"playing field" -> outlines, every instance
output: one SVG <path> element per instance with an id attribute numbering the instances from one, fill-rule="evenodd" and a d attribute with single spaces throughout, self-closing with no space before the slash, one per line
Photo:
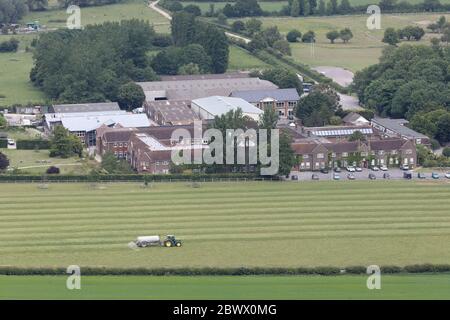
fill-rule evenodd
<path id="1" fill-rule="evenodd" d="M 381 17 L 381 30 L 369 30 L 366 25 L 368 15 L 352 16 L 310 17 L 291 18 L 273 17 L 261 18 L 265 27 L 277 26 L 284 35 L 292 29 L 298 29 L 303 33 L 309 30 L 313 30 L 316 34 L 316 42 L 314 45 L 303 43 L 291 44 L 292 54 L 295 60 L 314 66 L 334 66 L 346 68 L 352 71 L 356 71 L 373 64 L 377 63 L 383 49 L 387 45 L 381 42 L 385 29 L 389 27 L 400 28 L 410 25 L 418 25 L 425 29 L 428 24 L 437 20 L 443 14 L 403 14 L 399 15 L 383 14 Z M 331 44 L 326 37 L 326 33 L 331 30 L 340 30 L 346 27 L 350 28 L 354 36 L 349 43 L 345 44 L 337 39 L 335 44 Z M 440 35 L 434 34 L 426 34 L 424 38 L 419 42 L 411 41 L 402 43 L 417 44 L 429 44 L 429 40 L 433 37 L 440 37 Z M 450 19 L 450 15 L 447 14 L 445 18 Z"/>
<path id="2" fill-rule="evenodd" d="M 81 290 L 66 290 L 66 277 L 60 276 L 0 276 L 0 299 L 168 299 L 173 300 L 200 299 L 204 300 L 213 299 L 326 299 L 450 299 L 450 274 L 442 274 L 436 275 L 422 274 L 420 275 L 381 275 L 381 290 L 368 290 L 366 284 L 367 276 L 264 276 L 232 277 L 165 277 L 125 276 L 121 277 L 107 276 L 86 276 L 81 278 Z"/>
<path id="3" fill-rule="evenodd" d="M 325 181 L 321 182 L 240 182 L 204 183 L 194 189 L 190 183 L 157 183 L 146 189 L 137 184 L 107 184 L 94 187 L 88 184 L 51 184 L 49 189 L 41 189 L 35 184 L 0 184 L 0 265 L 27 266 L 67 266 L 73 264 L 85 266 L 138 267 L 202 267 L 207 266 L 228 267 L 251 266 L 299 266 L 404 265 L 420 263 L 450 263 L 448 244 L 450 240 L 450 184 L 446 182 L 376 181 Z M 133 250 L 127 244 L 139 235 L 174 234 L 183 240 L 183 248 L 156 247 Z"/>
<path id="4" fill-rule="evenodd" d="M 259 59 L 253 56 L 247 51 L 237 46 L 230 46 L 229 62 L 228 71 L 252 70 L 253 69 L 262 69 L 268 67 L 268 65 Z"/>

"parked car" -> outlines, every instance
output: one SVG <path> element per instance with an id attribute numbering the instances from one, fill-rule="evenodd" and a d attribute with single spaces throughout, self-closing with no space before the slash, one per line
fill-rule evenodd
<path id="1" fill-rule="evenodd" d="M 445 178 L 450 179 L 450 172 L 449 172 L 445 174 Z"/>
<path id="2" fill-rule="evenodd" d="M 319 180 L 319 176 L 317 174 L 313 174 L 312 176 L 312 180 Z"/>
<path id="3" fill-rule="evenodd" d="M 341 172 L 341 168 L 339 167 L 335 167 L 334 170 L 334 172 L 339 173 Z"/>
<path id="4" fill-rule="evenodd" d="M 321 168 L 320 171 L 321 173 L 328 174 L 329 172 L 330 171 L 326 168 Z"/>
<path id="5" fill-rule="evenodd" d="M 376 180 L 376 178 L 375 174 L 371 173 L 370 173 L 368 177 L 370 180 Z"/>
<path id="6" fill-rule="evenodd" d="M 403 173 L 403 178 L 406 179 L 412 179 L 412 173 L 409 171 Z"/>
<path id="7" fill-rule="evenodd" d="M 14 145 L 15 143 L 14 139 L 7 139 L 7 144 L 10 145 Z"/>
<path id="8" fill-rule="evenodd" d="M 358 172 L 362 172 L 362 168 L 360 167 L 355 167 L 355 171 Z"/>
<path id="9" fill-rule="evenodd" d="M 291 178 L 291 180 L 298 180 L 298 176 L 296 175 L 292 175 Z"/>
<path id="10" fill-rule="evenodd" d="M 347 178 L 350 180 L 355 180 L 356 179 L 354 174 L 350 173 L 347 175 Z"/>
<path id="11" fill-rule="evenodd" d="M 440 175 L 438 173 L 434 172 L 433 172 L 431 176 L 433 179 L 439 179 L 440 177 Z"/>
<path id="12" fill-rule="evenodd" d="M 379 171 L 380 170 L 379 167 L 375 166 L 372 166 L 371 169 L 373 171 Z"/>
<path id="13" fill-rule="evenodd" d="M 379 168 L 381 171 L 388 171 L 388 167 L 384 165 Z"/>
<path id="14" fill-rule="evenodd" d="M 333 175 L 333 179 L 336 180 L 340 180 L 340 175 L 338 173 L 334 173 Z"/>
<path id="15" fill-rule="evenodd" d="M 345 169 L 349 172 L 355 172 L 356 171 L 354 167 L 350 166 L 349 166 Z"/>
<path id="16" fill-rule="evenodd" d="M 400 167 L 401 170 L 406 170 L 404 171 L 411 169 L 408 167 L 410 166 L 406 164 L 402 164 Z"/>
<path id="17" fill-rule="evenodd" d="M 419 172 L 417 175 L 418 178 L 421 179 L 426 179 L 426 175 L 423 173 Z"/>
<path id="18" fill-rule="evenodd" d="M 384 173 L 383 176 L 384 179 L 390 179 L 390 174 L 388 173 Z"/>

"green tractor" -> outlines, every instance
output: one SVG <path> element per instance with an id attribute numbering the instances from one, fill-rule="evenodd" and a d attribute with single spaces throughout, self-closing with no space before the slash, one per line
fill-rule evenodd
<path id="1" fill-rule="evenodd" d="M 167 235 L 164 241 L 163 240 L 163 245 L 166 247 L 181 247 L 182 245 L 181 241 L 177 240 L 174 235 Z"/>

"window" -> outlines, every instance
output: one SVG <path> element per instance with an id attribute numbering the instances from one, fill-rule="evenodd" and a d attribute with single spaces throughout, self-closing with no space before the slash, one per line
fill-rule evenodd
<path id="1" fill-rule="evenodd" d="M 333 159 L 334 158 L 336 157 L 336 153 L 333 152 L 331 155 Z"/>
<path id="2" fill-rule="evenodd" d="M 305 159 L 308 159 L 310 157 L 308 156 L 310 155 L 307 154 L 303 155 L 304 160 Z"/>
<path id="3" fill-rule="evenodd" d="M 406 151 L 405 149 L 405 154 L 412 154 L 412 150 L 411 149 L 407 149 Z"/>
<path id="4" fill-rule="evenodd" d="M 384 153 L 384 151 L 383 150 L 379 150 L 378 154 L 381 155 L 385 154 Z"/>
<path id="5" fill-rule="evenodd" d="M 323 159 L 324 158 L 324 154 L 322 153 L 318 153 L 317 156 L 318 159 Z"/>
<path id="6" fill-rule="evenodd" d="M 342 157 L 348 157 L 348 153 L 347 152 L 343 152 L 342 155 Z"/>

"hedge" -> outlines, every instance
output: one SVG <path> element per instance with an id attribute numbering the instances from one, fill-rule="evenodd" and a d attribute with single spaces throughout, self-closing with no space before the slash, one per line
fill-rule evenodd
<path id="1" fill-rule="evenodd" d="M 5 139 L 0 139 L 0 148 L 7 148 L 8 144 L 7 140 Z"/>
<path id="2" fill-rule="evenodd" d="M 277 177 L 267 178 L 260 177 L 254 174 L 202 174 L 198 175 L 176 174 L 147 175 L 141 174 L 129 174 L 87 175 L 51 175 L 45 176 L 45 181 L 50 182 L 113 182 L 128 181 L 145 182 L 143 181 L 153 182 L 177 180 L 182 180 L 211 181 L 215 179 L 224 179 L 228 180 L 239 179 L 250 179 L 273 180 L 280 180 Z M 0 176 L 0 182 L 43 182 L 44 176 L 40 175 L 24 175 L 5 174 Z"/>
<path id="3" fill-rule="evenodd" d="M 277 268 L 273 267 L 260 267 L 216 268 L 211 267 L 197 268 L 191 268 L 187 267 L 175 268 L 118 268 L 96 267 L 85 267 L 81 266 L 81 275 L 140 275 L 163 276 L 173 275 L 182 276 L 205 276 L 209 275 L 214 276 L 236 276 L 259 275 L 315 275 L 332 276 L 344 274 L 366 274 L 366 266 L 353 266 L 342 269 L 338 267 L 297 267 L 285 268 L 281 267 Z M 41 268 L 31 267 L 26 268 L 10 266 L 0 266 L 0 275 L 67 275 L 65 268 L 55 267 L 45 267 Z M 396 266 L 392 266 L 380 267 L 382 273 L 445 273 L 450 272 L 450 265 L 438 265 L 424 264 L 422 265 L 414 265 L 402 267 Z"/>
<path id="4" fill-rule="evenodd" d="M 17 149 L 27 150 L 44 149 L 50 149 L 50 141 L 41 139 L 28 139 L 30 140 L 20 139 L 22 140 L 17 140 L 16 145 Z"/>

